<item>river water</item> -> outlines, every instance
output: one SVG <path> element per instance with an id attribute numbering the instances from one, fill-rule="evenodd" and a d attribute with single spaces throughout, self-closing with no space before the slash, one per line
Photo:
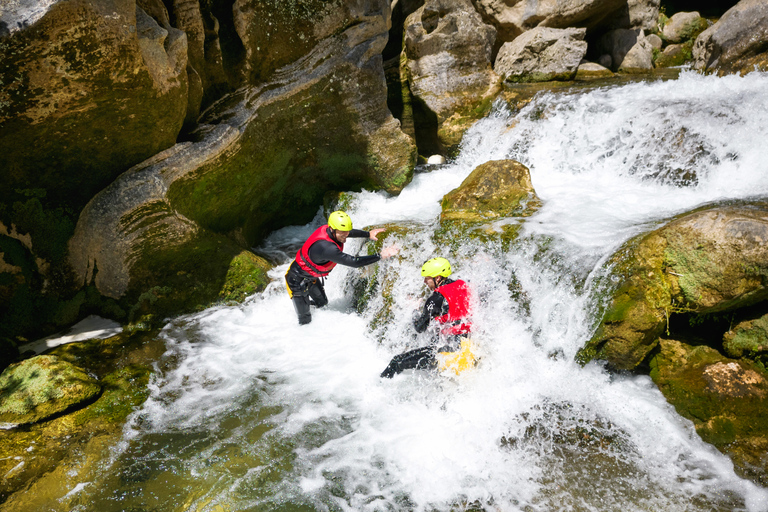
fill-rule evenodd
<path id="1" fill-rule="evenodd" d="M 355 286 L 373 270 L 337 268 L 326 283 L 330 306 L 313 312 L 313 323 L 300 327 L 281 279 L 297 246 L 323 220 L 274 232 L 260 250 L 282 261 L 269 288 L 240 306 L 216 308 L 172 321 L 163 331 L 168 350 L 159 365 L 149 401 L 131 417 L 120 441 L 97 467 L 72 471 L 68 493 L 51 499 L 47 510 L 101 511 L 437 511 L 460 510 L 515 511 L 768 511 L 768 491 L 736 476 L 729 459 L 699 439 L 691 423 L 677 415 L 648 377 L 610 375 L 599 363 L 580 367 L 573 357 L 597 326 L 598 291 L 613 284 L 604 263 L 627 238 L 654 228 L 672 216 L 710 202 L 768 197 L 768 74 L 716 78 L 683 71 L 678 79 L 542 94 L 517 113 L 501 105 L 467 133 L 457 160 L 431 172 L 419 173 L 398 198 L 371 192 L 355 193 L 349 211 L 357 227 L 390 223 L 409 227 L 408 235 L 386 239 L 401 247 L 400 258 L 379 262 L 379 276 L 392 286 L 385 301 L 378 291 L 363 310 L 354 310 Z M 469 281 L 476 291 L 475 336 L 481 357 L 479 366 L 457 378 L 410 371 L 386 381 L 378 376 L 392 356 L 426 341 L 412 333 L 411 318 L 427 294 L 418 271 L 423 261 L 438 254 L 451 258 L 455 276 Z M 513 157 L 528 166 L 543 207 L 522 222 L 519 239 L 505 252 L 492 243 L 435 238 L 441 199 L 482 162 Z M 368 250 L 359 240 L 346 247 L 351 254 Z"/>

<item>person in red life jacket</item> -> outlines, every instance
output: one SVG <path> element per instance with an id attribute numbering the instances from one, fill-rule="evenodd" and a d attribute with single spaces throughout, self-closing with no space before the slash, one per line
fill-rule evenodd
<path id="1" fill-rule="evenodd" d="M 335 211 L 328 217 L 328 224 L 321 226 L 307 239 L 298 251 L 285 276 L 288 291 L 298 316 L 299 324 L 303 325 L 311 322 L 310 306 L 322 307 L 329 303 L 324 288 L 324 280 L 337 264 L 356 268 L 372 264 L 395 255 L 399 250 L 393 246 L 386 248 L 379 254 L 364 256 L 352 256 L 342 251 L 347 238 L 367 238 L 377 241 L 377 236 L 386 229 L 379 228 L 368 231 L 353 229 L 351 219 L 344 211 Z"/>
<path id="2" fill-rule="evenodd" d="M 429 260 L 422 266 L 421 274 L 424 278 L 424 282 L 433 292 L 426 302 L 420 315 L 415 318 L 414 323 L 415 330 L 419 333 L 425 332 L 434 321 L 439 331 L 428 346 L 415 349 L 395 356 L 381 374 L 382 378 L 390 378 L 407 369 L 434 369 L 438 367 L 437 353 L 455 352 L 461 349 L 461 340 L 471 334 L 471 324 L 469 320 L 471 296 L 469 288 L 464 281 L 448 279 L 452 272 L 449 260 L 438 257 Z"/>

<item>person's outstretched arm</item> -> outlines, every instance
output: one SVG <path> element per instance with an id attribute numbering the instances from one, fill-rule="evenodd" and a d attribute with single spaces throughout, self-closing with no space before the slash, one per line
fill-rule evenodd
<path id="1" fill-rule="evenodd" d="M 427 300 L 420 315 L 414 319 L 414 327 L 417 332 L 421 333 L 425 331 L 429 325 L 431 319 L 446 313 L 448 309 L 448 303 L 440 293 L 434 292 Z"/>

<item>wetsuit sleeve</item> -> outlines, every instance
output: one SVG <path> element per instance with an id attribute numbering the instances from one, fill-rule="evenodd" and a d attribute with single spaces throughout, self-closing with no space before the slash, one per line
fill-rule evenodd
<path id="1" fill-rule="evenodd" d="M 427 300 L 421 313 L 414 321 L 415 330 L 419 333 L 424 332 L 432 319 L 448 312 L 448 303 L 441 294 L 437 292 L 433 292 L 431 296 Z"/>
<path id="2" fill-rule="evenodd" d="M 370 238 L 370 232 L 368 231 L 360 230 L 356 229 L 352 229 L 347 237 L 352 238 Z"/>
<path id="3" fill-rule="evenodd" d="M 356 268 L 372 264 L 380 260 L 380 255 L 360 256 L 352 256 L 341 251 L 334 243 L 323 240 L 315 242 L 310 248 L 309 253 L 310 259 L 320 265 L 325 264 L 330 261 L 341 265 Z"/>

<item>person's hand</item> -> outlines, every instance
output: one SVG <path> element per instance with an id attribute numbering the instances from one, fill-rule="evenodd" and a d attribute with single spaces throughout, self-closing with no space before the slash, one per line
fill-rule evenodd
<path id="1" fill-rule="evenodd" d="M 377 235 L 378 237 L 378 234 L 385 231 L 387 229 L 383 228 L 377 228 L 369 231 L 369 239 L 376 241 L 378 240 Z"/>
<path id="2" fill-rule="evenodd" d="M 382 259 L 386 259 L 391 257 L 397 254 L 399 250 L 399 247 L 393 245 L 385 248 L 381 251 L 380 255 Z"/>

